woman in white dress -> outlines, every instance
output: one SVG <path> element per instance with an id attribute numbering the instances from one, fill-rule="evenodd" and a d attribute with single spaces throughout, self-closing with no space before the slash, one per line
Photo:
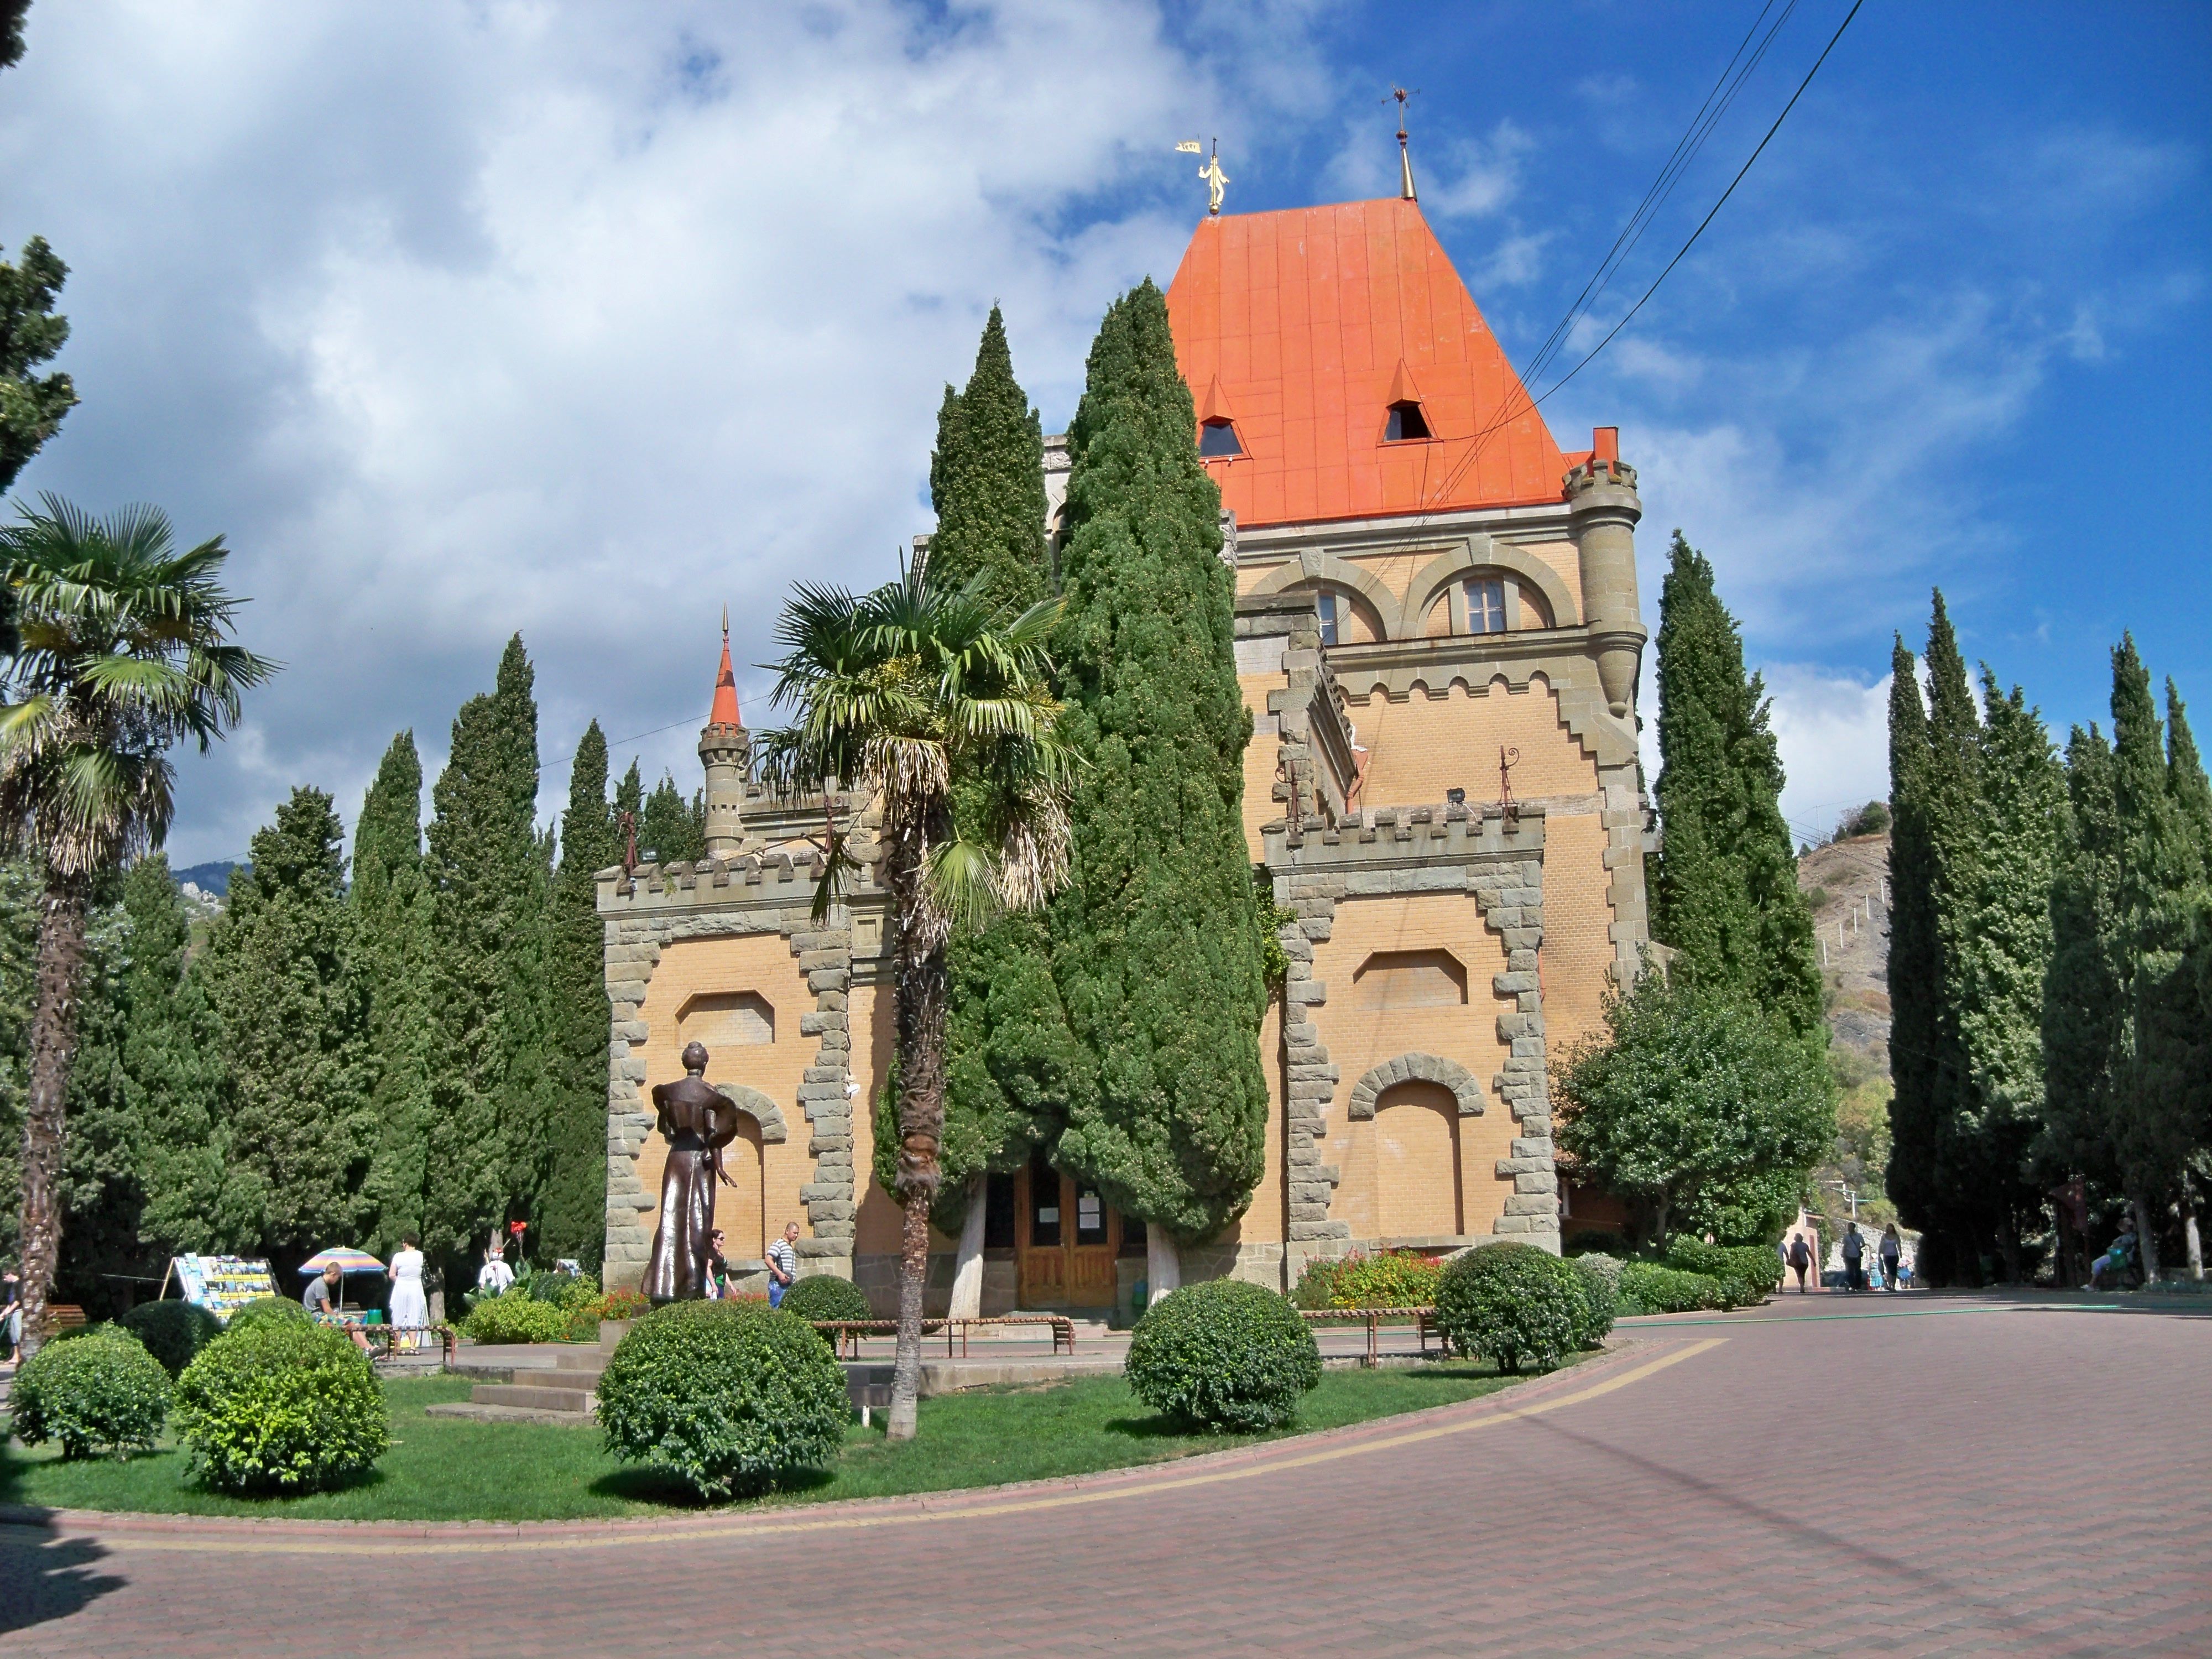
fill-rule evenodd
<path id="1" fill-rule="evenodd" d="M 430 1322 L 422 1280 L 424 1258 L 413 1236 L 403 1236 L 401 1249 L 395 1254 L 386 1273 L 392 1285 L 387 1311 L 396 1338 L 405 1349 L 419 1347 L 422 1333 Z"/>

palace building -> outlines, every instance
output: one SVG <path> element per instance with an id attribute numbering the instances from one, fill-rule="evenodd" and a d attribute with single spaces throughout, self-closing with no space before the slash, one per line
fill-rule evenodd
<path id="1" fill-rule="evenodd" d="M 1245 758 L 1247 841 L 1285 909 L 1289 976 L 1260 1034 L 1272 1094 L 1264 1177 L 1246 1213 L 1219 1238 L 1182 1252 L 1185 1279 L 1231 1273 L 1286 1290 L 1312 1258 L 1390 1246 L 1438 1253 L 1506 1236 L 1557 1248 L 1567 1211 L 1607 1225 L 1620 1211 L 1600 1195 L 1564 1191 L 1553 1160 L 1547 1067 L 1600 1021 L 1606 989 L 1634 969 L 1645 940 L 1645 799 L 1638 765 L 1635 693 L 1644 641 L 1632 544 L 1641 504 L 1613 428 L 1562 451 L 1412 197 L 1398 198 L 1206 219 L 1197 227 L 1167 296 L 1179 363 L 1195 402 L 1198 450 L 1222 491 L 1224 551 L 1237 572 L 1237 672 L 1256 727 Z M 649 1247 L 663 1154 L 647 1095 L 695 1037 L 713 1054 L 708 1075 L 748 1113 L 720 1200 L 732 1258 L 755 1258 L 788 1218 L 800 1222 L 803 1267 L 853 1276 L 886 1312 L 893 1306 L 900 1212 L 871 1178 L 871 1113 L 893 1041 L 884 894 L 864 882 L 824 927 L 809 921 L 818 866 L 807 836 L 830 811 L 866 824 L 866 792 L 826 802 L 773 799 L 750 775 L 727 647 L 702 738 L 708 858 L 600 875 L 612 1013 L 606 1277 L 635 1285 Z M 1127 1315 L 1145 1263 L 1144 1231 L 1039 1157 L 988 1188 L 983 1311 L 1030 1306 Z M 945 1307 L 957 1241 L 934 1240 L 930 1305 Z M 1065 497 L 1066 444 L 1047 441 L 1048 499 Z"/>

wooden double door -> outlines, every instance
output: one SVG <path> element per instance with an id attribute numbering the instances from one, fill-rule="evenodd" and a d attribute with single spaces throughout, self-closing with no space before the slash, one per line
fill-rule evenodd
<path id="1" fill-rule="evenodd" d="M 1019 1273 L 1019 1305 L 1026 1307 L 1111 1309 L 1117 1302 L 1116 1261 L 1124 1243 L 1124 1220 L 1096 1193 L 1049 1166 L 1041 1154 L 1014 1176 L 1016 1244 Z"/>

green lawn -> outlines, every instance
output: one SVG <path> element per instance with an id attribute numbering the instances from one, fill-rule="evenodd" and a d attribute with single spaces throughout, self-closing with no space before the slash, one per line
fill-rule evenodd
<path id="1" fill-rule="evenodd" d="M 654 1513 L 694 1506 L 684 1488 L 646 1470 L 619 1465 L 603 1453 L 596 1431 L 428 1417 L 423 1406 L 468 1397 L 466 1381 L 442 1378 L 387 1382 L 394 1444 L 369 1478 L 343 1490 L 286 1499 L 243 1500 L 204 1492 L 186 1480 L 182 1452 L 168 1447 L 125 1462 L 63 1462 L 56 1447 L 0 1446 L 0 1502 L 82 1509 L 362 1520 L 541 1520 Z M 803 1486 L 756 1502 L 778 1504 L 949 1490 L 1112 1469 L 1282 1436 L 1195 1436 L 1180 1432 L 1134 1401 L 1121 1377 L 1085 1377 L 1048 1387 L 969 1392 L 922 1401 L 917 1439 L 894 1447 L 877 1427 L 851 1427 L 839 1462 Z M 1330 1371 L 1307 1400 L 1294 1432 L 1339 1426 L 1480 1396 L 1508 1385 L 1486 1365 L 1443 1362 L 1407 1369 Z"/>

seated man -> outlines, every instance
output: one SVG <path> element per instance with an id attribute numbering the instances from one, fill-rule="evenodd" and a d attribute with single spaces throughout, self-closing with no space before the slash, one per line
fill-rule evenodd
<path id="1" fill-rule="evenodd" d="M 341 1268 L 336 1261 L 325 1266 L 322 1273 L 310 1281 L 301 1297 L 302 1305 L 321 1322 L 343 1324 L 349 1333 L 356 1346 L 365 1352 L 370 1346 L 358 1322 L 345 1317 L 337 1310 L 336 1299 L 342 1279 Z"/>
<path id="2" fill-rule="evenodd" d="M 2132 1220 L 2123 1220 L 2120 1232 L 2106 1252 L 2091 1264 L 2088 1287 L 2094 1290 L 2104 1288 L 2105 1275 L 2110 1273 L 2116 1285 L 2124 1287 L 2133 1262 L 2137 1240 Z"/>

